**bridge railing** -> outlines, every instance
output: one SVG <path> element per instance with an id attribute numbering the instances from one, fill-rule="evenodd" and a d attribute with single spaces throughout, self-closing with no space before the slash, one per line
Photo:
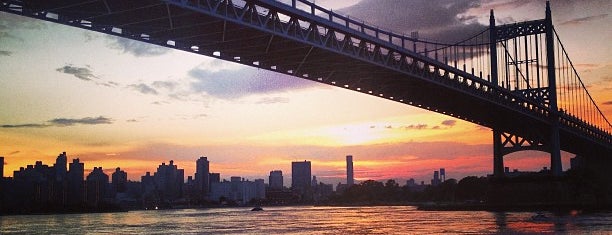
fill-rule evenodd
<path id="1" fill-rule="evenodd" d="M 326 20 L 377 39 L 401 49 L 449 66 L 469 74 L 479 79 L 491 82 L 490 73 L 490 51 L 489 29 L 485 28 L 480 33 L 455 43 L 446 43 L 420 39 L 414 34 L 410 36 L 367 24 L 366 21 L 344 15 L 324 8 L 306 0 L 291 0 L 291 7 L 306 13 Z M 520 56 L 527 57 L 528 52 L 519 52 L 515 53 L 516 58 L 512 58 L 511 53 L 501 47 L 499 52 L 508 58 L 504 66 L 513 66 L 518 67 L 512 76 L 516 76 L 512 82 L 517 84 L 514 88 L 509 79 L 496 85 L 501 86 L 500 95 L 505 97 L 505 91 L 520 90 L 530 92 L 540 92 L 548 86 L 544 72 L 545 65 L 535 64 L 546 60 L 538 61 L 530 61 L 526 58 L 519 58 Z M 586 118 L 579 118 L 572 113 L 568 113 L 567 101 L 560 101 L 560 113 L 561 122 L 569 127 L 574 127 L 591 135 L 600 138 L 609 138 L 612 127 L 590 95 L 574 68 L 574 73 L 579 82 L 582 89 L 589 101 L 585 106 L 592 111 L 584 111 L 586 115 L 579 115 Z M 514 101 L 528 108 L 532 111 L 548 116 L 546 104 L 543 100 L 534 103 L 531 99 L 526 100 L 522 97 L 531 97 L 527 94 L 518 94 L 511 92 L 522 98 Z M 530 37 L 523 35 L 525 39 L 524 45 L 532 45 L 543 39 L 543 35 Z M 563 89 L 568 90 L 568 85 L 561 81 L 558 92 L 560 99 L 570 96 Z M 534 75 L 537 71 L 538 79 L 530 80 L 529 67 L 533 67 Z M 563 47 L 560 53 L 570 60 Z M 537 25 L 539 19 L 525 23 Z M 497 90 L 496 86 L 490 87 L 486 86 L 488 90 Z M 521 41 L 514 40 L 514 45 L 521 45 Z M 563 76 L 557 76 L 557 80 L 562 80 Z M 542 45 L 541 51 L 536 53 L 543 53 L 544 48 Z M 521 79 L 526 80 L 524 84 L 520 83 Z M 564 69 L 563 65 L 556 68 Z M 525 75 L 522 70 L 527 70 Z M 535 62 L 533 66 L 529 64 Z M 573 109 L 578 110 L 575 106 Z"/>
<path id="2" fill-rule="evenodd" d="M 409 51 L 471 74 L 474 76 L 484 80 L 490 81 L 490 58 L 488 32 L 488 28 L 484 27 L 480 33 L 469 37 L 459 42 L 448 43 L 432 40 L 420 39 L 417 31 L 410 34 L 410 36 L 387 29 L 371 25 L 364 20 L 339 13 L 322 7 L 308 0 L 291 0 L 291 7 L 306 13 L 334 23 L 363 34 L 377 39 L 383 41 L 403 50 Z M 261 2 L 276 2 L 284 4 L 289 1 L 267 0 L 261 0 Z"/>
<path id="3" fill-rule="evenodd" d="M 469 51 L 468 47 L 488 47 L 488 43 L 483 43 L 488 31 L 484 31 L 477 35 L 456 44 L 432 43 L 411 38 L 395 33 L 383 32 L 379 28 L 378 33 L 369 34 L 362 32 L 361 28 L 375 28 L 364 23 L 338 14 L 330 10 L 325 9 L 306 1 L 297 0 L 316 10 L 306 11 L 297 7 L 300 5 L 291 6 L 278 1 L 270 0 L 259 0 L 258 4 L 283 14 L 290 14 L 294 17 L 299 16 L 301 20 L 322 25 L 335 26 L 328 28 L 322 28 L 344 35 L 356 35 L 371 45 L 369 49 L 374 50 L 374 44 L 389 55 L 397 52 L 406 54 L 410 56 L 409 60 L 432 73 L 437 72 L 436 76 L 449 78 L 460 84 L 461 88 L 469 92 L 486 93 L 491 99 L 498 100 L 524 112 L 532 112 L 536 110 L 535 114 L 544 118 L 548 117 L 548 109 L 543 105 L 532 101 L 522 96 L 518 96 L 509 90 L 498 86 L 469 72 L 446 64 L 454 61 L 435 59 L 436 53 L 440 55 L 444 49 L 448 51 L 447 55 L 453 55 L 458 58 L 455 61 L 466 61 L 479 53 L 483 57 L 489 57 L 484 53 L 487 49 Z M 406 47 L 407 42 L 416 41 L 438 46 L 437 51 L 435 46 L 431 50 L 421 51 Z M 471 43 L 470 39 L 479 38 L 481 43 Z M 488 61 L 481 61 L 485 68 Z M 401 42 L 392 40 L 397 37 Z M 350 26 L 356 24 L 352 27 L 346 27 L 347 23 Z M 401 39 L 405 42 L 402 47 Z M 323 30 L 322 35 L 328 32 Z M 464 48 L 459 50 L 459 46 Z M 399 60 L 399 56 L 394 57 Z M 341 20 L 333 20 L 337 18 Z"/>

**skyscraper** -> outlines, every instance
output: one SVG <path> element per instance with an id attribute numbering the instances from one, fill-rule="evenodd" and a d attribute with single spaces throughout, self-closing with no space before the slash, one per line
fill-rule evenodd
<path id="1" fill-rule="evenodd" d="M 353 166 L 353 162 L 352 155 L 347 155 L 346 158 L 347 183 L 347 184 L 349 187 L 353 185 L 354 183 Z"/>
<path id="2" fill-rule="evenodd" d="M 431 181 L 431 185 L 435 186 L 441 183 L 441 181 L 439 177 L 439 171 L 434 171 L 433 179 Z"/>
<path id="3" fill-rule="evenodd" d="M 204 195 L 208 194 L 208 193 L 210 189 L 210 181 L 209 162 L 206 157 L 201 157 L 196 161 L 196 165 L 195 182 L 196 186 L 195 189 L 199 192 L 201 192 L 203 196 Z"/>
<path id="4" fill-rule="evenodd" d="M 184 180 L 184 169 L 178 169 L 177 165 L 174 165 L 174 161 L 170 160 L 168 166 L 164 163 L 158 166 L 157 170 L 153 176 L 155 185 L 165 199 L 174 200 L 182 197 L 183 188 Z"/>
<path id="5" fill-rule="evenodd" d="M 84 191 L 84 163 L 81 163 L 79 158 L 75 158 L 77 159 L 73 159 L 73 162 L 69 164 L 69 171 L 67 172 L 67 176 L 69 188 L 69 202 L 72 204 L 79 204 L 85 200 Z"/>
<path id="6" fill-rule="evenodd" d="M 217 183 L 221 181 L 220 174 L 221 173 L 209 173 L 209 185 L 211 185 L 213 183 Z"/>
<path id="7" fill-rule="evenodd" d="M 86 200 L 88 204 L 96 206 L 99 205 L 106 194 L 106 188 L 109 181 L 109 177 L 103 171 L 102 167 L 94 167 L 93 171 L 87 176 L 87 198 Z"/>
<path id="8" fill-rule="evenodd" d="M 272 189 L 278 190 L 282 190 L 284 185 L 283 184 L 283 180 L 282 171 L 280 170 L 273 170 L 275 171 L 270 171 L 269 180 L 269 187 Z"/>
<path id="9" fill-rule="evenodd" d="M 66 152 L 62 152 L 56 159 L 56 162 L 54 166 L 55 172 L 56 181 L 62 181 L 66 178 L 67 170 L 67 157 Z"/>
<path id="10" fill-rule="evenodd" d="M 301 194 L 302 198 L 310 198 L 308 192 L 311 192 L 311 177 L 312 179 L 311 172 L 311 161 L 304 161 L 302 162 L 292 162 L 292 189 L 300 194 Z"/>
<path id="11" fill-rule="evenodd" d="M 116 193 L 121 193 L 126 191 L 127 183 L 127 173 L 119 168 L 118 166 L 115 171 L 112 175 L 112 185 Z"/>

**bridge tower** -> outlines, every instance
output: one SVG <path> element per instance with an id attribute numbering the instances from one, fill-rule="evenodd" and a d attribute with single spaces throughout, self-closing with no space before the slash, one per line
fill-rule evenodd
<path id="1" fill-rule="evenodd" d="M 496 26 L 493 9 L 490 13 L 490 40 L 491 82 L 496 85 L 535 100 L 548 108 L 550 128 L 542 129 L 525 126 L 526 129 L 534 129 L 531 133 L 520 135 L 506 132 L 501 128 L 493 128 L 493 135 L 494 150 L 493 159 L 494 177 L 504 177 L 504 156 L 511 153 L 526 150 L 536 150 L 550 153 L 551 164 L 550 168 L 552 176 L 560 176 L 562 172 L 562 167 L 560 150 L 559 117 L 559 110 L 557 104 L 557 90 L 555 70 L 555 50 L 553 26 L 549 0 L 547 1 L 545 19 L 532 21 Z M 517 125 L 521 125 L 521 120 L 507 120 Z M 502 73 L 505 78 L 500 78 L 500 72 Z M 499 64 L 498 59 L 504 61 Z"/>

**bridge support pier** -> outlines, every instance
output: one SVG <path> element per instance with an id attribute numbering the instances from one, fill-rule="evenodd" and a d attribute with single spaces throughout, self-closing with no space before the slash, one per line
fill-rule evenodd
<path id="1" fill-rule="evenodd" d="M 493 145 L 494 149 L 493 158 L 493 173 L 494 177 L 504 177 L 505 175 L 504 168 L 503 155 L 502 151 L 503 147 L 502 138 L 502 132 L 494 129 L 493 132 Z"/>
<path id="2" fill-rule="evenodd" d="M 557 125 L 553 125 L 551 133 L 550 147 L 551 161 L 551 172 L 553 176 L 561 176 L 563 171 L 562 170 L 561 154 L 560 147 L 560 143 L 559 128 L 558 123 Z"/>
<path id="3" fill-rule="evenodd" d="M 554 33 L 553 29 L 552 16 L 550 8 L 550 4 L 547 0 L 546 5 L 545 28 L 545 38 L 547 63 L 547 73 L 549 85 L 548 87 L 549 91 L 550 106 L 551 130 L 549 144 L 551 156 L 551 172 L 553 176 L 560 176 L 562 173 L 561 159 L 560 152 L 559 115 L 557 100 L 556 72 L 555 63 Z"/>

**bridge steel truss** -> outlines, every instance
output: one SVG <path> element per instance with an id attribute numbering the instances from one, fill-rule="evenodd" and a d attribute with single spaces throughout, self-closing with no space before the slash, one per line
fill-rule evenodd
<path id="1" fill-rule="evenodd" d="M 549 150 L 553 148 L 583 155 L 612 155 L 612 135 L 579 120 L 561 117 L 552 104 L 554 99 L 545 97 L 553 96 L 547 90 L 514 92 L 501 86 L 495 81 L 489 81 L 436 60 L 407 49 L 405 44 L 414 39 L 376 28 L 330 11 L 305 0 L 292 0 L 292 6 L 271 0 L 98 0 L 48 0 L 44 1 L 26 0 L 0 0 L 0 10 L 11 13 L 99 32 L 225 60 L 331 85 L 422 108 L 492 128 L 494 132 L 496 153 L 503 155 L 514 151 L 528 149 Z M 521 34 L 530 32 L 509 27 L 498 27 L 495 36 Z M 560 162 L 552 164 L 554 169 L 560 168 Z M 548 100 L 544 104 L 536 99 Z M 559 136 L 550 138 L 542 134 Z M 560 148 L 553 142 L 556 138 Z M 500 164 L 494 162 L 494 169 Z"/>
<path id="2" fill-rule="evenodd" d="M 493 161 L 494 175 L 500 177 L 504 175 L 504 168 L 503 157 L 509 153 L 526 150 L 536 150 L 550 152 L 551 172 L 558 177 L 562 172 L 559 124 L 559 115 L 557 103 L 554 44 L 553 40 L 554 34 L 549 2 L 547 2 L 545 19 L 506 25 L 496 26 L 493 10 L 491 10 L 490 19 L 491 60 L 491 75 L 493 84 L 499 84 L 499 72 L 498 47 L 502 47 L 504 56 L 511 56 L 506 47 L 510 44 L 509 40 L 513 40 L 515 58 L 510 62 L 506 59 L 504 65 L 506 77 L 509 77 L 512 69 L 518 70 L 514 74 L 515 92 L 525 97 L 533 99 L 537 103 L 545 105 L 550 111 L 549 116 L 550 128 L 543 132 L 534 132 L 529 136 L 521 136 L 511 133 L 507 133 L 497 128 L 493 128 L 493 140 L 494 148 Z M 536 68 L 540 68 L 540 60 L 538 52 L 535 56 L 528 53 L 529 47 L 527 41 L 529 35 L 541 35 L 544 34 L 545 42 L 545 47 L 539 50 L 545 50 L 546 77 L 548 85 L 544 87 L 540 86 L 540 79 L 538 73 L 537 88 L 532 88 L 529 83 L 530 79 L 529 74 L 530 63 L 537 63 Z M 522 37 L 526 42 L 522 45 L 525 51 L 524 60 L 520 60 L 516 40 Z M 521 85 L 519 74 L 526 82 L 527 89 L 520 89 Z M 511 90 L 510 78 L 501 84 Z M 526 76 L 521 72 L 524 68 Z M 524 63 L 524 67 L 519 66 Z"/>

